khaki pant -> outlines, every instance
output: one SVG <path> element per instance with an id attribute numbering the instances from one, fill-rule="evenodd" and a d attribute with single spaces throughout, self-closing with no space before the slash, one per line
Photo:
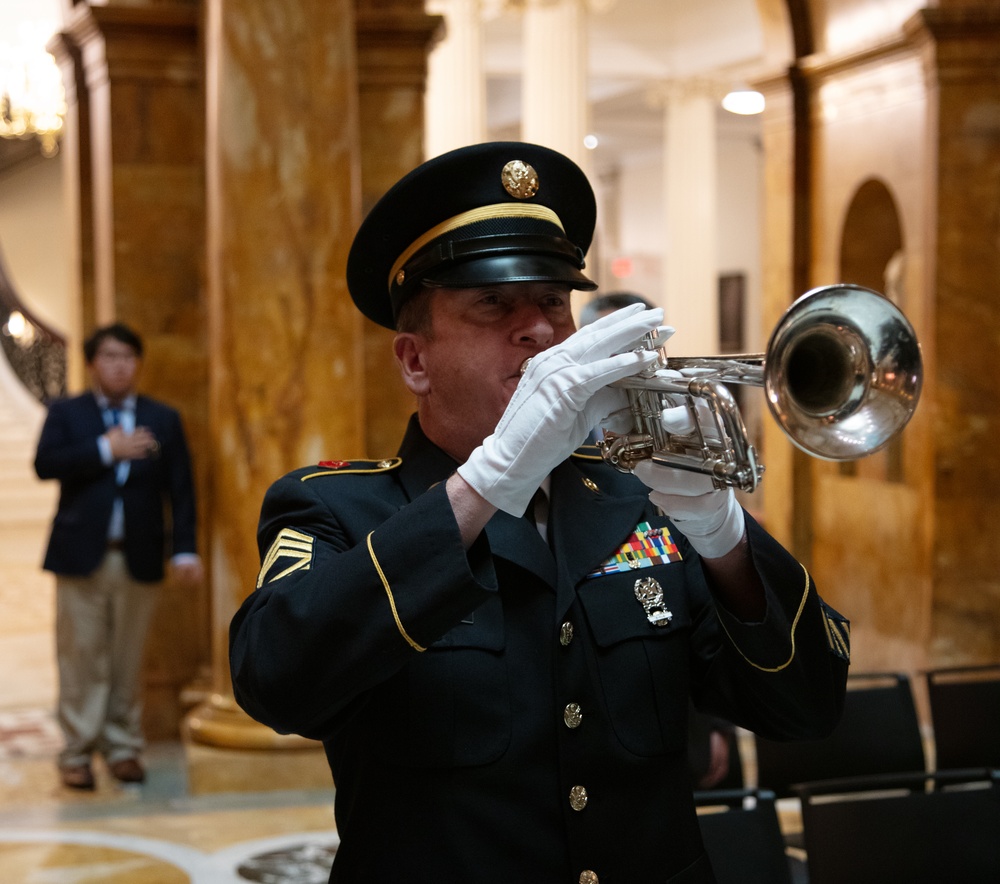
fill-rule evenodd
<path id="1" fill-rule="evenodd" d="M 135 581 L 129 574 L 122 551 L 109 551 L 99 568 L 87 577 L 58 576 L 56 583 L 56 647 L 59 677 L 58 718 L 66 743 L 58 759 L 61 766 L 69 767 L 86 763 L 94 752 L 102 754 L 109 764 L 139 755 L 144 745 L 141 729 L 141 672 L 145 642 L 157 598 L 159 585 Z"/>

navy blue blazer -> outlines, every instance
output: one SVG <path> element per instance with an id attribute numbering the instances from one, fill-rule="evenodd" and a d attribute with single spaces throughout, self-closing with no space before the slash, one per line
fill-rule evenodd
<path id="1" fill-rule="evenodd" d="M 57 479 L 62 487 L 43 567 L 60 575 L 86 576 L 96 569 L 105 554 L 114 498 L 120 492 L 123 499 L 125 520 L 125 554 L 131 575 L 139 581 L 157 581 L 163 579 L 166 550 L 165 507 L 169 502 L 172 528 L 171 554 L 196 551 L 194 493 L 190 457 L 179 413 L 168 405 L 140 395 L 136 403 L 136 425 L 150 428 L 159 442 L 159 453 L 152 458 L 132 461 L 127 480 L 119 490 L 114 467 L 103 464 L 96 439 L 106 431 L 101 410 L 93 393 L 52 402 L 40 436 L 34 466 L 40 479 Z"/>

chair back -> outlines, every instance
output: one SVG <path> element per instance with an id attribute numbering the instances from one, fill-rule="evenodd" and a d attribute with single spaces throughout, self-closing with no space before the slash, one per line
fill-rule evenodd
<path id="1" fill-rule="evenodd" d="M 1000 767 L 1000 664 L 985 666 L 944 668 L 928 671 L 926 676 L 935 746 L 935 767 L 940 770 L 957 768 Z"/>
<path id="2" fill-rule="evenodd" d="M 942 775 L 935 774 L 840 779 L 799 788 L 809 884 L 885 884 L 898 881 L 907 884 L 979 884 L 1000 880 L 1000 771 L 963 771 L 964 778 L 975 780 L 948 787 Z"/>
<path id="3" fill-rule="evenodd" d="M 783 742 L 756 737 L 757 785 L 775 792 L 778 797 L 790 797 L 793 785 L 828 779 L 899 772 L 922 772 L 926 770 L 924 746 L 909 677 L 903 673 L 873 673 L 849 676 L 842 719 L 829 737 L 819 740 Z"/>
<path id="4" fill-rule="evenodd" d="M 774 793 L 765 790 L 739 789 L 695 792 L 695 802 L 699 810 L 698 818 L 704 844 L 712 865 L 718 884 L 792 884 L 792 877 L 777 813 Z"/>

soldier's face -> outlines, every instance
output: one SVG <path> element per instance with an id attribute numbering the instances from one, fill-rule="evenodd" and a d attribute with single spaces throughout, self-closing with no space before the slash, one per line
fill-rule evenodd
<path id="1" fill-rule="evenodd" d="M 411 336 L 414 360 L 419 366 L 418 373 L 409 378 L 404 364 L 404 379 L 420 399 L 420 420 L 425 433 L 434 442 L 462 461 L 496 426 L 519 381 L 524 360 L 566 339 L 576 329 L 570 309 L 570 288 L 561 284 L 529 282 L 495 285 L 478 288 L 433 290 L 430 296 L 430 333 Z"/>

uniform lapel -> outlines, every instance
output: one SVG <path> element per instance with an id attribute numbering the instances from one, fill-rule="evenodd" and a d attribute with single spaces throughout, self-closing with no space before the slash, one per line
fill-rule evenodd
<path id="1" fill-rule="evenodd" d="M 602 482 L 613 485 L 615 477 L 603 471 L 591 479 L 571 460 L 563 463 L 552 473 L 552 496 L 550 507 L 549 532 L 559 572 L 559 614 L 563 614 L 573 601 L 576 585 L 600 564 L 612 556 L 641 520 L 648 501 L 644 493 L 621 495 L 601 486 Z"/>
<path id="2" fill-rule="evenodd" d="M 552 552 L 539 533 L 537 528 L 524 517 L 515 517 L 503 512 L 497 512 L 486 526 L 486 532 L 494 556 L 505 559 L 536 575 L 551 587 L 555 588 L 557 580 L 556 563 Z"/>

